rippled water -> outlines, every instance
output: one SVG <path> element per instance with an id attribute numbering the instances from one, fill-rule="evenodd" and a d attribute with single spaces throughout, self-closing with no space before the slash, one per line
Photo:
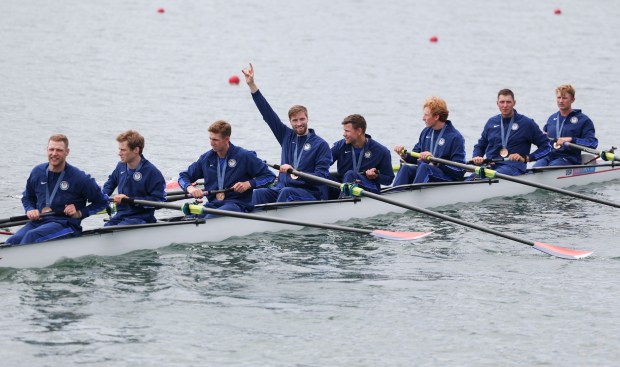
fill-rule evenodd
<path id="1" fill-rule="evenodd" d="M 497 113 L 494 94 L 505 86 L 515 90 L 518 110 L 542 123 L 555 109 L 554 87 L 570 81 L 577 89 L 577 106 L 594 120 L 602 149 L 620 142 L 613 103 L 620 77 L 617 66 L 620 5 L 611 0 L 594 2 L 394 1 L 389 2 L 355 1 L 188 1 L 160 4 L 144 1 L 63 1 L 3 0 L 0 4 L 0 123 L 5 151 L 0 182 L 0 218 L 22 213 L 18 196 L 33 165 L 45 161 L 44 148 L 48 135 L 64 131 L 72 141 L 69 161 L 103 182 L 117 161 L 115 135 L 128 128 L 139 129 L 147 138 L 146 154 L 170 179 L 208 148 L 206 127 L 220 117 L 233 123 L 233 143 L 256 150 L 263 159 L 278 160 L 276 142 L 261 120 L 244 85 L 229 86 L 228 78 L 253 61 L 259 86 L 281 115 L 295 102 L 310 107 L 310 125 L 329 141 L 340 139 L 342 117 L 357 112 L 368 118 L 370 135 L 389 146 L 414 143 L 422 126 L 420 107 L 425 96 L 436 94 L 448 100 L 451 119 L 465 137 L 469 155 L 487 117 Z M 618 316 L 618 225 L 616 209 L 542 192 L 529 195 L 439 208 L 440 212 L 529 239 L 596 251 L 591 258 L 573 262 L 547 257 L 530 247 L 410 212 L 344 224 L 398 230 L 434 230 L 435 234 L 414 243 L 400 243 L 322 230 L 259 234 L 218 243 L 180 244 L 153 251 L 140 251 L 117 257 L 91 257 L 65 261 L 47 269 L 0 269 L 0 358 L 3 366 L 80 364 L 105 366 L 154 365 L 271 365 L 275 366 L 408 365 L 614 365 L 620 356 L 617 347 L 620 324 Z M 620 185 L 614 182 L 576 189 L 581 193 L 618 201 Z M 99 225 L 98 217 L 85 224 Z M 439 43 L 427 42 L 435 34 Z M 560 6 L 564 14 L 552 14 Z"/>

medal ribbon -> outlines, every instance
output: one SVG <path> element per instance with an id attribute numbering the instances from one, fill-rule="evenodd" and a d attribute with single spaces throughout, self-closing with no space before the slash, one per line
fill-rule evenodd
<path id="1" fill-rule="evenodd" d="M 65 171 L 63 170 L 58 178 L 58 179 L 50 196 L 49 189 L 49 185 L 50 184 L 46 185 L 46 200 L 45 207 L 51 208 L 51 205 L 54 198 L 65 174 Z M 46 170 L 46 174 L 49 181 L 49 164 Z"/>
<path id="2" fill-rule="evenodd" d="M 297 169 L 299 168 L 299 163 L 304 153 L 303 144 L 302 145 L 300 150 L 299 147 L 299 136 L 297 136 L 296 139 L 296 145 L 294 152 L 294 158 L 293 162 L 294 164 L 294 168 Z"/>
<path id="3" fill-rule="evenodd" d="M 564 119 L 560 125 L 560 113 L 558 112 L 556 120 L 556 138 L 560 138 L 561 136 L 561 135 L 565 121 L 567 120 L 568 116 L 565 118 Z"/>
<path id="4" fill-rule="evenodd" d="M 513 123 L 514 119 L 514 113 L 510 120 L 510 122 L 508 126 L 508 130 L 506 133 L 504 130 L 503 118 L 500 114 L 501 133 L 502 147 L 507 149 L 507 145 L 508 141 L 511 131 L 511 127 Z"/>
<path id="5" fill-rule="evenodd" d="M 431 153 L 434 157 L 439 141 L 440 141 L 445 129 L 447 125 L 447 124 L 444 123 L 444 125 L 441 130 L 440 132 L 436 143 L 434 143 L 434 131 L 436 130 L 432 130 L 431 139 L 431 144 L 430 142 L 431 148 Z"/>
<path id="6" fill-rule="evenodd" d="M 224 188 L 224 182 L 226 169 L 227 167 L 228 155 L 223 159 L 218 157 L 217 172 L 218 189 L 221 190 Z"/>
<path id="7" fill-rule="evenodd" d="M 365 138 L 365 143 L 363 147 L 360 149 L 359 158 L 357 159 L 356 160 L 355 153 L 356 148 L 352 146 L 351 145 L 352 151 L 353 164 L 354 172 L 359 173 L 360 171 L 362 161 L 365 149 L 364 149 L 366 145 L 366 140 Z"/>

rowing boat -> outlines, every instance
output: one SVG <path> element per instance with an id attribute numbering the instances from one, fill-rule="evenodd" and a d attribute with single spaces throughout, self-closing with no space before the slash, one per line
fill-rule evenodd
<path id="1" fill-rule="evenodd" d="M 20 246 L 0 246 L 0 267 L 23 268 L 49 266 L 65 258 L 76 258 L 89 255 L 102 256 L 117 256 L 136 250 L 155 249 L 174 244 L 186 244 L 223 241 L 231 237 L 246 236 L 254 233 L 301 229 L 302 226 L 258 221 L 228 217 L 220 217 L 207 220 L 198 219 L 186 221 L 165 221 L 144 225 L 107 227 L 85 231 L 81 237 Z M 496 197 L 523 195 L 536 191 L 534 187 L 504 180 L 485 180 L 469 182 L 430 183 L 410 186 L 403 190 L 389 190 L 384 193 L 394 200 L 419 207 L 428 208 L 480 201 Z M 302 221 L 312 220 L 324 223 L 333 223 L 354 218 L 366 218 L 389 213 L 403 213 L 405 209 L 384 202 L 363 198 L 309 202 L 268 204 L 262 206 L 255 212 L 259 215 Z M 583 166 L 570 166 L 535 168 L 520 177 L 525 180 L 558 188 L 591 184 L 620 179 L 620 167 L 612 162 L 599 161 L 594 164 Z"/>

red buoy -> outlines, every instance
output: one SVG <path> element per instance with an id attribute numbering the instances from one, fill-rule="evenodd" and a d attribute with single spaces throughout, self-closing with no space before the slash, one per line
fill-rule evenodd
<path id="1" fill-rule="evenodd" d="M 555 8 L 554 14 L 559 15 L 562 13 L 561 9 L 557 8 L 556 10 Z"/>
<path id="2" fill-rule="evenodd" d="M 432 43 L 437 43 L 438 41 L 438 37 L 434 35 L 430 37 L 429 41 Z"/>
<path id="3" fill-rule="evenodd" d="M 238 76 L 234 75 L 229 78 L 229 83 L 232 84 L 239 84 L 240 80 Z"/>
<path id="4" fill-rule="evenodd" d="M 158 11 L 158 13 L 164 13 L 165 11 L 165 9 L 164 8 L 160 8 L 156 11 Z"/>

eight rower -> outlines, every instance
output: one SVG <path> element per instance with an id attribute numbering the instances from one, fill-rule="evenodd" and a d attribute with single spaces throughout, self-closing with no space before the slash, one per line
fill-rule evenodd
<path id="1" fill-rule="evenodd" d="M 391 160 L 390 151 L 384 146 L 365 133 L 367 124 L 363 116 L 356 114 L 345 117 L 342 123 L 344 139 L 335 142 L 331 150 L 333 159 L 332 164 L 337 161 L 337 169 L 338 177 L 331 177 L 334 181 L 349 183 L 357 182 L 365 190 L 376 193 L 380 193 L 381 185 L 390 185 L 394 177 Z M 337 197 L 338 193 L 336 189 L 330 196 Z"/>
<path id="2" fill-rule="evenodd" d="M 483 165 L 484 157 L 494 160 L 502 158 L 506 160 L 495 163 L 494 170 L 499 173 L 515 176 L 525 173 L 527 162 L 536 161 L 546 156 L 551 150 L 551 145 L 548 139 L 542 132 L 534 120 L 517 112 L 514 108 L 516 102 L 513 91 L 507 89 L 503 89 L 498 92 L 497 105 L 501 113 L 490 118 L 484 127 L 480 138 L 474 148 L 472 162 L 477 165 Z M 537 145 L 537 150 L 530 154 L 532 144 Z M 474 179 L 476 175 L 472 174 L 468 179 Z"/>
<path id="3" fill-rule="evenodd" d="M 125 225 L 155 223 L 154 208 L 120 203 L 122 199 L 128 197 L 135 199 L 164 202 L 166 201 L 165 187 L 166 183 L 162 173 L 149 161 L 142 155 L 145 143 L 144 137 L 136 131 L 128 130 L 118 135 L 116 139 L 118 143 L 120 160 L 115 169 L 109 176 L 103 187 L 103 193 L 110 197 L 117 187 L 117 194 L 113 196 L 113 200 L 116 205 L 117 214 L 104 225 Z"/>
<path id="4" fill-rule="evenodd" d="M 291 129 L 284 124 L 263 96 L 255 83 L 253 67 L 251 63 L 248 69 L 242 70 L 254 101 L 264 120 L 269 126 L 282 148 L 280 167 L 280 173 L 278 177 L 278 182 L 275 186 L 254 191 L 253 204 L 273 202 L 304 201 L 327 199 L 327 187 L 302 180 L 296 176 L 286 174 L 287 170 L 291 168 L 324 178 L 329 178 L 329 168 L 332 161 L 331 152 L 328 144 L 312 130 L 308 128 L 308 116 L 307 109 L 300 105 L 293 105 L 288 112 Z"/>
<path id="5" fill-rule="evenodd" d="M 595 129 L 592 120 L 578 109 L 573 109 L 572 104 L 575 100 L 575 89 L 569 84 L 556 87 L 556 100 L 559 111 L 551 115 L 542 130 L 551 138 L 557 139 L 550 154 L 536 162 L 535 166 L 577 165 L 582 164 L 581 151 L 562 146 L 565 141 L 595 149 L 598 145 L 598 141 L 595 135 Z"/>
<path id="6" fill-rule="evenodd" d="M 105 208 L 109 199 L 104 195 L 94 179 L 84 172 L 66 162 L 66 158 L 69 154 L 68 139 L 65 135 L 56 134 L 49 137 L 47 149 L 48 162 L 36 166 L 31 172 L 22 199 L 23 206 L 30 221 L 11 237 L 6 240 L 5 244 L 26 244 L 78 236 L 82 233 L 81 220 Z M 56 214 L 44 216 L 40 215 L 50 211 Z"/>
<path id="7" fill-rule="evenodd" d="M 267 185 L 274 181 L 275 176 L 268 168 L 265 163 L 258 158 L 255 152 L 238 147 L 230 143 L 231 126 L 227 121 L 219 120 L 209 126 L 209 136 L 212 149 L 200 156 L 198 160 L 190 165 L 187 170 L 180 173 L 178 182 L 181 188 L 195 198 L 202 198 L 205 194 L 210 201 L 204 205 L 209 208 L 240 212 L 248 212 L 253 210 L 252 193 L 254 189 Z M 200 178 L 204 178 L 205 192 L 191 184 Z M 208 219 L 215 215 L 206 215 Z"/>
<path id="8" fill-rule="evenodd" d="M 419 139 L 412 151 L 420 153 L 421 160 L 402 153 L 405 148 L 401 145 L 396 145 L 394 149 L 406 163 L 418 163 L 418 166 L 404 164 L 400 167 L 392 186 L 406 185 L 413 183 L 456 181 L 462 181 L 465 173 L 463 169 L 445 165 L 440 165 L 426 162 L 426 158 L 430 156 L 449 160 L 465 164 L 465 151 L 464 138 L 448 118 L 449 113 L 446 102 L 442 99 L 437 97 L 430 97 L 423 103 L 423 119 L 425 126 L 420 135 Z"/>

